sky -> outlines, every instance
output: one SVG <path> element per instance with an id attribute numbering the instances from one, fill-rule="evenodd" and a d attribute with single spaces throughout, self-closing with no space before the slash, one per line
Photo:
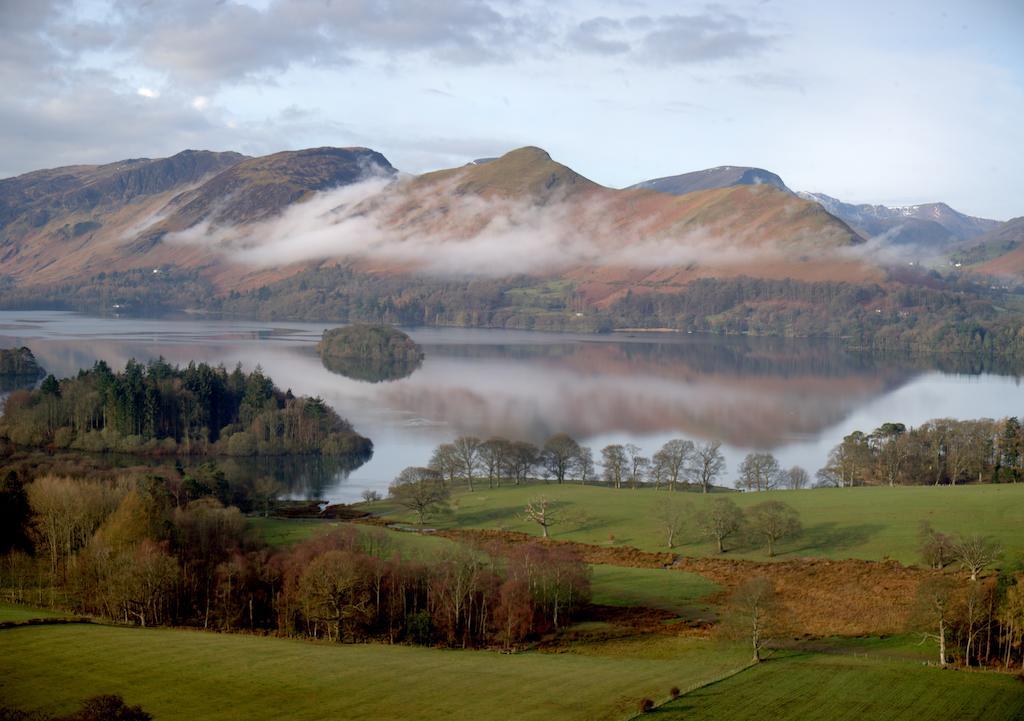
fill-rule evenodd
<path id="1" fill-rule="evenodd" d="M 715 3 L 645 0 L 179 0 L 0 0 L 0 178 L 44 167 L 169 155 L 187 148 L 234 150 L 253 155 L 320 145 L 372 147 L 403 171 L 419 173 L 534 144 L 596 182 L 613 187 L 719 165 L 751 165 L 777 172 L 792 189 L 824 192 L 846 201 L 899 205 L 942 200 L 968 214 L 1005 220 L 1024 214 L 1024 0 L 898 0 L 861 2 L 802 0 Z"/>

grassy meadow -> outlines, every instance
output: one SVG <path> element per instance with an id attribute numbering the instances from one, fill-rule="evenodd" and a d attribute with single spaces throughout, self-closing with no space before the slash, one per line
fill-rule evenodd
<path id="1" fill-rule="evenodd" d="M 1009 721 L 1024 717 L 1024 683 L 1010 675 L 943 670 L 923 666 L 918 662 L 859 656 L 791 653 L 774 659 L 739 674 L 697 690 L 659 708 L 651 716 L 662 721 L 681 721 L 695 719 L 706 721 L 730 721 L 763 717 L 769 708 L 772 721 L 859 721 L 866 719 L 893 721 L 924 721 L 953 718 L 963 721 Z"/>
<path id="2" fill-rule="evenodd" d="M 775 653 L 768 662 L 747 669 L 748 649 L 716 640 L 648 634 L 564 644 L 557 653 L 531 652 L 512 654 L 371 644 L 343 645 L 173 629 L 145 629 L 95 625 L 19 627 L 0 631 L 0 698 L 17 707 L 56 713 L 72 710 L 83 697 L 114 692 L 152 712 L 157 720 L 257 721 L 281 718 L 310 721 L 327 718 L 378 719 L 613 720 L 631 718 L 641 697 L 665 703 L 673 685 L 685 694 L 653 711 L 655 718 L 721 721 L 758 717 L 767 707 L 778 721 L 916 721 L 952 717 L 968 721 L 1011 721 L 1024 715 L 1024 685 L 1012 675 L 943 670 L 923 666 L 920 658 L 928 651 L 905 637 L 882 639 L 828 639 Z"/>
<path id="3" fill-rule="evenodd" d="M 798 538 L 781 542 L 776 557 L 782 559 L 811 556 L 835 559 L 895 560 L 905 563 L 918 563 L 919 523 L 927 519 L 936 530 L 952 534 L 980 533 L 997 538 L 1010 558 L 1024 552 L 1024 484 L 941 487 L 872 487 L 728 494 L 743 509 L 767 500 L 782 500 L 798 510 L 804 531 Z M 459 492 L 452 499 L 453 514 L 430 524 L 440 528 L 493 528 L 539 534 L 539 527 L 524 520 L 522 510 L 529 500 L 542 494 L 552 500 L 570 520 L 551 529 L 552 537 L 600 545 L 624 545 L 652 551 L 668 550 L 657 520 L 657 509 L 671 497 L 697 511 L 718 494 L 622 489 L 573 485 L 533 484 Z M 703 540 L 691 521 L 674 551 L 685 556 L 717 555 L 713 544 Z M 728 557 L 768 560 L 764 549 L 754 544 L 734 542 Z M 370 510 L 398 520 L 411 521 L 412 515 L 389 501 L 370 505 Z"/>
<path id="4" fill-rule="evenodd" d="M 83 698 L 102 693 L 120 693 L 129 703 L 140 704 L 159 721 L 226 721 L 288 718 L 292 721 L 320 721 L 324 719 L 504 719 L 524 721 L 615 719 L 627 717 L 642 696 L 665 698 L 673 685 L 685 689 L 717 679 L 745 665 L 746 649 L 702 639 L 661 636 L 581 644 L 559 653 L 530 652 L 517 654 L 369 644 L 341 645 L 295 640 L 168 629 L 146 629 L 91 625 L 19 627 L 0 631 L 0 698 L 15 707 L 67 713 Z"/>

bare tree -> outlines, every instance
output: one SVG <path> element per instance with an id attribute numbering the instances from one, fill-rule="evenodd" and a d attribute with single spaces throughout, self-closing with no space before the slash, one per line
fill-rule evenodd
<path id="1" fill-rule="evenodd" d="M 764 491 L 771 490 L 777 486 L 782 472 L 778 461 L 770 452 L 749 453 L 744 459 L 740 468 L 740 477 L 736 483 L 737 487 L 749 490 Z"/>
<path id="2" fill-rule="evenodd" d="M 642 449 L 638 446 L 634 444 L 628 444 L 624 447 L 628 455 L 628 460 L 627 471 L 631 488 L 636 489 L 644 477 L 650 461 L 647 457 L 642 455 Z"/>
<path id="3" fill-rule="evenodd" d="M 955 588 L 953 580 L 946 576 L 933 576 L 922 582 L 918 589 L 913 616 L 920 626 L 926 629 L 923 637 L 937 640 L 939 647 L 939 660 L 942 667 L 948 664 L 947 643 L 947 634 L 953 621 L 953 612 Z"/>
<path id="4" fill-rule="evenodd" d="M 863 485 L 869 473 L 873 462 L 868 437 L 858 430 L 844 437 L 842 442 L 830 451 L 826 465 L 818 471 L 817 477 L 825 485 L 834 485 L 840 487 L 851 487 L 855 485 Z"/>
<path id="5" fill-rule="evenodd" d="M 978 535 L 972 535 L 966 537 L 962 537 L 954 544 L 953 551 L 955 557 L 965 570 L 969 571 L 971 581 L 976 581 L 979 574 L 995 561 L 1001 554 L 1001 547 L 991 538 Z"/>
<path id="6" fill-rule="evenodd" d="M 673 497 L 657 501 L 654 508 L 654 515 L 664 534 L 667 548 L 674 548 L 678 537 L 685 527 L 686 521 L 690 514 L 690 509 L 688 505 L 680 502 Z"/>
<path id="7" fill-rule="evenodd" d="M 513 478 L 516 486 L 525 483 L 531 471 L 537 463 L 538 455 L 538 449 L 532 443 L 521 441 L 510 442 L 507 460 L 509 476 Z"/>
<path id="8" fill-rule="evenodd" d="M 807 471 L 800 466 L 793 466 L 785 473 L 785 482 L 789 489 L 796 490 L 800 490 L 809 486 L 809 475 Z"/>
<path id="9" fill-rule="evenodd" d="M 576 440 L 564 433 L 551 436 L 545 443 L 542 450 L 542 461 L 551 476 L 560 484 L 564 482 L 578 458 L 580 453 L 580 445 Z"/>
<path id="10" fill-rule="evenodd" d="M 575 464 L 575 470 L 581 485 L 584 485 L 595 478 L 596 472 L 592 449 L 589 447 L 581 446 Z"/>
<path id="11" fill-rule="evenodd" d="M 438 446 L 434 451 L 428 465 L 429 468 L 437 472 L 443 480 L 447 482 L 449 486 L 454 486 L 456 478 L 461 470 L 461 462 L 457 451 L 453 443 L 446 443 Z"/>
<path id="12" fill-rule="evenodd" d="M 954 539 L 947 535 L 934 530 L 928 521 L 922 521 L 919 527 L 920 549 L 921 556 L 925 563 L 932 568 L 937 569 L 943 568 L 955 560 Z"/>
<path id="13" fill-rule="evenodd" d="M 500 484 L 502 475 L 509 465 L 508 461 L 511 450 L 509 442 L 502 438 L 491 438 L 481 443 L 480 452 L 481 469 L 487 476 L 489 488 Z"/>
<path id="14" fill-rule="evenodd" d="M 779 540 L 799 534 L 802 530 L 797 511 L 787 504 L 779 501 L 767 501 L 756 505 L 749 509 L 746 515 L 751 530 L 756 534 L 764 538 L 767 544 L 767 551 L 769 558 L 775 555 L 775 545 Z"/>
<path id="15" fill-rule="evenodd" d="M 674 439 L 665 443 L 653 456 L 653 465 L 657 470 L 659 481 L 663 480 L 668 484 L 669 490 L 675 490 L 678 482 L 685 476 L 687 468 L 695 454 L 695 447 L 692 441 L 681 439 Z"/>
<path id="16" fill-rule="evenodd" d="M 768 577 L 760 576 L 744 582 L 733 592 L 729 599 L 729 613 L 726 630 L 731 631 L 734 636 L 747 638 L 753 650 L 752 663 L 760 663 L 763 659 L 763 651 L 772 636 L 780 630 L 776 594 L 773 582 Z"/>
<path id="17" fill-rule="evenodd" d="M 726 470 L 726 461 L 720 450 L 722 442 L 716 441 L 710 441 L 696 447 L 693 465 L 691 469 L 692 475 L 701 488 L 703 493 L 708 493 L 715 482 Z"/>
<path id="18" fill-rule="evenodd" d="M 482 442 L 479 438 L 472 436 L 463 436 L 456 439 L 452 444 L 456 462 L 463 477 L 467 483 L 469 491 L 474 491 L 473 481 L 481 463 L 481 450 Z"/>
<path id="19" fill-rule="evenodd" d="M 545 539 L 549 537 L 549 528 L 560 523 L 564 520 L 564 516 L 557 510 L 552 502 L 547 498 L 543 496 L 539 496 L 529 501 L 524 510 L 524 518 L 539 525 L 542 530 L 542 535 Z"/>
<path id="20" fill-rule="evenodd" d="M 626 473 L 628 460 L 626 454 L 625 448 L 621 445 L 617 444 L 610 444 L 602 449 L 602 463 L 604 476 L 604 480 L 609 483 L 615 488 L 621 488 L 622 480 Z"/>
<path id="21" fill-rule="evenodd" d="M 725 552 L 724 541 L 738 532 L 742 526 L 743 518 L 743 512 L 731 499 L 718 497 L 711 500 L 705 510 L 698 514 L 697 519 L 698 524 L 704 534 L 716 541 L 719 554 Z"/>
<path id="22" fill-rule="evenodd" d="M 420 525 L 424 524 L 427 515 L 445 510 L 450 493 L 439 473 L 435 469 L 419 467 L 408 467 L 402 471 L 389 488 L 389 495 L 399 504 L 417 513 Z"/>

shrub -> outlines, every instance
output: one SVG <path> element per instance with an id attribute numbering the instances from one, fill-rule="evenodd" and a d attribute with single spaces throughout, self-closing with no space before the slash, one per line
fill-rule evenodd
<path id="1" fill-rule="evenodd" d="M 653 710 L 654 706 L 654 702 L 649 698 L 645 698 L 640 701 L 639 706 L 639 711 L 642 713 L 647 713 Z"/>
<path id="2" fill-rule="evenodd" d="M 669 692 L 671 698 L 674 699 L 678 698 L 680 695 L 680 690 L 677 686 L 673 686 Z"/>

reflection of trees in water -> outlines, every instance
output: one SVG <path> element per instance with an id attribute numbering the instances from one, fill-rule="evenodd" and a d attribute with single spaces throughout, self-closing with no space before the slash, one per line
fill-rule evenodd
<path id="1" fill-rule="evenodd" d="M 1024 373 L 1024 363 L 972 355 L 946 354 L 876 353 L 845 350 L 838 341 L 828 340 L 752 337 L 689 336 L 672 339 L 639 338 L 524 344 L 429 345 L 430 354 L 436 357 L 481 359 L 566 361 L 566 365 L 601 367 L 648 365 L 649 369 L 662 368 L 672 375 L 673 368 L 708 374 L 788 378 L 806 376 L 841 378 L 853 376 L 892 376 L 905 378 L 915 373 L 935 371 L 971 375 L 990 373 L 1015 376 Z"/>
<path id="2" fill-rule="evenodd" d="M 16 390 L 35 388 L 40 381 L 41 376 L 33 375 L 0 375 L 0 393 L 8 394 Z"/>
<path id="3" fill-rule="evenodd" d="M 351 473 L 366 463 L 373 453 L 364 455 L 332 456 L 305 455 L 301 456 L 264 456 L 216 459 L 218 465 L 230 482 L 250 485 L 263 476 L 273 478 L 285 491 L 285 495 L 313 499 L 324 498 L 330 489 L 346 481 Z"/>
<path id="4" fill-rule="evenodd" d="M 365 381 L 373 383 L 398 380 L 409 376 L 422 365 L 422 359 L 410 360 L 340 358 L 326 355 L 322 360 L 324 367 L 334 373 L 356 380 Z"/>

